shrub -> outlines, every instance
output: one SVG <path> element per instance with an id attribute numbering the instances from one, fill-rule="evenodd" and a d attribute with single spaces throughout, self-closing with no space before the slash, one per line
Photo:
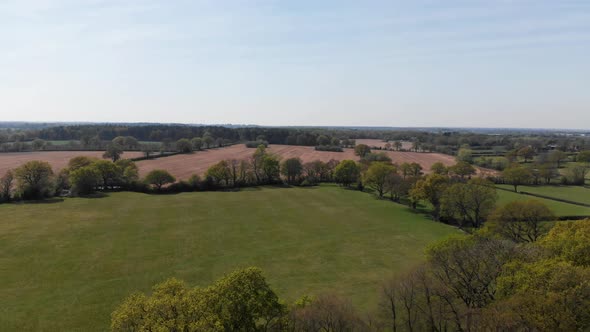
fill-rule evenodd
<path id="1" fill-rule="evenodd" d="M 328 145 L 319 145 L 321 146 L 316 146 L 315 149 L 317 151 L 322 151 L 339 152 L 343 152 L 343 150 L 340 146 Z"/>
<path id="2" fill-rule="evenodd" d="M 262 140 L 258 140 L 256 141 L 251 141 L 245 142 L 245 146 L 248 148 L 257 148 L 261 145 L 268 147 L 269 144 L 268 141 Z"/>

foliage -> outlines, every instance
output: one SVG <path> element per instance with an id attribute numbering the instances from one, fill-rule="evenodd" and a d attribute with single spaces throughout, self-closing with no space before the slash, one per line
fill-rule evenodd
<path id="1" fill-rule="evenodd" d="M 41 161 L 30 161 L 16 169 L 14 173 L 17 181 L 17 189 L 21 198 L 26 199 L 39 199 L 52 196 L 55 184 L 54 179 L 54 174 L 49 163 Z"/>
<path id="2" fill-rule="evenodd" d="M 281 164 L 281 174 L 287 179 L 287 183 L 292 184 L 298 184 L 299 181 L 302 174 L 303 168 L 303 164 L 300 158 L 291 158 L 284 160 Z"/>
<path id="3" fill-rule="evenodd" d="M 544 204 L 536 200 L 527 200 L 525 201 L 515 201 L 508 203 L 494 211 L 490 218 L 494 225 L 493 230 L 497 233 L 515 242 L 536 242 L 546 231 L 546 226 L 544 222 L 556 220 L 551 210 Z"/>
<path id="4" fill-rule="evenodd" d="M 113 163 L 120 159 L 124 151 L 123 152 L 123 147 L 118 144 L 114 143 L 110 142 L 112 143 L 109 143 L 103 155 L 103 158 L 108 159 L 112 159 Z"/>
<path id="5" fill-rule="evenodd" d="M 366 186 L 370 188 L 376 192 L 379 198 L 382 198 L 387 191 L 388 187 L 388 184 L 391 184 L 393 180 L 392 177 L 396 175 L 396 168 L 392 165 L 387 163 L 381 162 L 373 162 L 369 167 L 364 175 L 364 182 Z"/>
<path id="6" fill-rule="evenodd" d="M 155 187 L 158 191 L 162 191 L 161 190 L 164 185 L 172 183 L 176 181 L 175 177 L 173 176 L 165 170 L 155 169 L 157 170 L 153 170 L 146 175 L 144 179 L 144 182 Z"/>
<path id="7" fill-rule="evenodd" d="M 350 187 L 353 184 L 357 183 L 359 179 L 360 175 L 360 168 L 356 162 L 352 160 L 344 160 L 337 165 L 334 170 L 334 178 L 335 182 L 346 187 Z"/>
<path id="8" fill-rule="evenodd" d="M 448 168 L 441 162 L 435 162 L 431 167 L 430 169 L 432 173 L 442 175 L 447 175 L 448 173 Z"/>
<path id="9" fill-rule="evenodd" d="M 69 181 L 74 195 L 87 195 L 93 193 L 102 180 L 101 175 L 97 168 L 93 166 L 84 166 L 74 170 L 69 173 Z"/>
<path id="10" fill-rule="evenodd" d="M 415 201 L 425 200 L 433 206 L 433 216 L 435 220 L 439 220 L 440 215 L 441 201 L 449 184 L 448 178 L 437 174 L 429 174 L 425 178 L 418 180 L 410 191 L 410 197 Z"/>
<path id="11" fill-rule="evenodd" d="M 460 177 L 462 179 L 466 178 L 464 177 L 469 177 L 476 174 L 476 169 L 470 164 L 464 161 L 460 161 L 454 165 L 449 167 L 448 171 L 453 174 Z"/>
<path id="12" fill-rule="evenodd" d="M 357 144 L 354 149 L 355 155 L 356 155 L 362 158 L 366 156 L 367 154 L 371 152 L 371 150 L 369 146 L 365 144 Z"/>
<path id="13" fill-rule="evenodd" d="M 217 281 L 211 286 L 204 289 L 197 288 L 187 289 L 183 282 L 174 279 L 170 279 L 155 286 L 150 297 L 137 293 L 130 296 L 112 313 L 111 327 L 113 331 L 133 331 L 137 330 L 148 331 L 156 330 L 175 331 L 258 331 L 270 329 L 283 314 L 285 309 L 274 292 L 267 283 L 260 270 L 255 268 L 247 268 L 233 273 Z"/>
<path id="14" fill-rule="evenodd" d="M 186 139 L 187 138 L 183 138 L 179 140 L 178 140 L 175 145 L 176 147 L 176 151 L 180 152 L 181 153 L 191 153 L 193 150 L 193 145 L 190 140 Z"/>
<path id="15" fill-rule="evenodd" d="M 514 186 L 514 191 L 517 192 L 518 190 L 518 186 L 523 184 L 530 183 L 533 177 L 531 170 L 523 166 L 517 164 L 513 164 L 504 170 L 501 175 L 505 182 Z"/>
<path id="16" fill-rule="evenodd" d="M 10 170 L 8 170 L 0 179 L 0 202 L 7 202 L 11 201 L 12 197 L 12 191 L 14 183 L 14 172 Z"/>
<path id="17" fill-rule="evenodd" d="M 590 219 L 573 222 L 560 222 L 555 225 L 544 238 L 540 241 L 540 245 L 548 249 L 554 254 L 568 261 L 577 266 L 581 266 L 590 267 Z"/>
<path id="18" fill-rule="evenodd" d="M 495 207 L 497 196 L 493 183 L 480 178 L 474 178 L 465 183 L 456 183 L 447 188 L 441 200 L 441 206 L 442 214 L 447 217 L 457 221 L 461 227 L 467 224 L 472 227 L 479 228 L 483 223 Z"/>

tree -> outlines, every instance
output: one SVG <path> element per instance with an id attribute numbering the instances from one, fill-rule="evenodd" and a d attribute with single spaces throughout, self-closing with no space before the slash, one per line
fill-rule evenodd
<path id="1" fill-rule="evenodd" d="M 176 142 L 176 149 L 178 152 L 185 153 L 189 153 L 193 151 L 193 147 L 192 143 L 188 139 L 184 138 L 179 140 Z"/>
<path id="2" fill-rule="evenodd" d="M 447 169 L 452 173 L 458 176 L 462 179 L 476 174 L 476 169 L 470 164 L 464 161 L 460 161 L 455 164 Z"/>
<path id="3" fill-rule="evenodd" d="M 317 144 L 321 146 L 325 146 L 330 144 L 331 141 L 330 138 L 324 135 L 319 135 L 317 139 Z"/>
<path id="4" fill-rule="evenodd" d="M 68 169 L 69 171 L 73 171 L 83 167 L 89 166 L 93 164 L 97 159 L 85 156 L 77 156 L 75 157 L 70 159 L 68 163 Z"/>
<path id="5" fill-rule="evenodd" d="M 232 178 L 230 168 L 228 162 L 223 160 L 213 165 L 207 170 L 206 175 L 207 178 L 214 186 L 229 187 L 233 185 L 231 182 Z"/>
<path id="6" fill-rule="evenodd" d="M 119 179 L 123 182 L 120 184 L 127 186 L 136 182 L 139 180 L 139 169 L 135 162 L 129 159 L 122 159 L 115 162 L 115 166 L 118 168 L 119 174 Z"/>
<path id="7" fill-rule="evenodd" d="M 78 168 L 70 172 L 69 177 L 69 181 L 71 185 L 71 190 L 74 195 L 87 195 L 93 193 L 98 185 L 101 183 L 101 175 L 98 171 L 94 166 L 83 166 L 85 167 Z"/>
<path id="8" fill-rule="evenodd" d="M 510 184 L 514 186 L 514 191 L 517 192 L 518 186 L 528 183 L 532 180 L 533 176 L 530 169 L 518 164 L 513 164 L 505 169 L 502 173 L 502 177 L 506 183 Z"/>
<path id="9" fill-rule="evenodd" d="M 261 168 L 266 183 L 270 184 L 278 182 L 280 179 L 280 161 L 279 157 L 273 154 L 266 153 L 262 159 L 262 163 Z"/>
<path id="10" fill-rule="evenodd" d="M 97 160 L 93 165 L 99 175 L 101 180 L 100 183 L 104 190 L 113 186 L 119 182 L 121 175 L 119 168 L 113 162 L 105 160 Z"/>
<path id="11" fill-rule="evenodd" d="M 144 182 L 155 187 L 157 191 L 161 191 L 162 187 L 167 184 L 174 183 L 176 180 L 174 176 L 173 176 L 165 170 L 156 169 L 148 173 L 144 179 Z"/>
<path id="12" fill-rule="evenodd" d="M 579 152 L 576 158 L 576 161 L 579 162 L 583 163 L 590 164 L 590 150 L 587 150 Z"/>
<path id="13" fill-rule="evenodd" d="M 337 165 L 334 171 L 335 182 L 346 187 L 350 187 L 351 184 L 357 183 L 360 175 L 360 168 L 356 162 L 351 160 L 344 160 Z"/>
<path id="14" fill-rule="evenodd" d="M 490 221 L 494 223 L 493 231 L 515 242 L 535 242 L 546 232 L 546 226 L 545 222 L 555 220 L 555 216 L 546 205 L 536 200 L 528 200 L 526 201 L 516 201 L 510 202 L 503 206 L 496 209 L 490 217 Z"/>
<path id="15" fill-rule="evenodd" d="M 541 246 L 550 250 L 552 254 L 560 257 L 570 262 L 576 266 L 581 266 L 590 267 L 590 219 L 586 219 L 581 221 L 571 222 L 558 222 L 540 242 Z"/>
<path id="16" fill-rule="evenodd" d="M 471 149 L 465 148 L 460 148 L 457 154 L 457 161 L 461 161 L 469 163 L 472 163 L 473 161 L 473 153 Z"/>
<path id="17" fill-rule="evenodd" d="M 193 148 L 198 151 L 201 150 L 201 149 L 203 145 L 203 140 L 201 138 L 197 137 L 196 137 L 191 140 L 191 141 Z"/>
<path id="18" fill-rule="evenodd" d="M 282 175 L 286 177 L 288 184 L 294 184 L 298 183 L 302 173 L 303 167 L 302 162 L 300 158 L 290 158 L 283 161 L 281 165 L 281 171 Z"/>
<path id="19" fill-rule="evenodd" d="M 387 163 L 379 162 L 375 162 L 370 165 L 365 174 L 364 179 L 364 183 L 370 188 L 376 192 L 379 198 L 382 198 L 387 189 L 392 177 L 396 174 L 396 168 L 392 165 Z"/>
<path id="20" fill-rule="evenodd" d="M 214 142 L 214 138 L 211 136 L 207 134 L 203 136 L 202 140 L 205 145 L 208 150 L 210 148 L 212 143 Z"/>
<path id="21" fill-rule="evenodd" d="M 467 223 L 475 228 L 479 228 L 487 217 L 494 209 L 497 199 L 496 190 L 493 183 L 480 178 L 474 178 L 465 183 L 456 183 L 450 186 L 445 192 L 441 200 L 441 209 L 445 215 L 458 221 L 462 227 Z"/>
<path id="22" fill-rule="evenodd" d="M 432 173 L 442 175 L 447 175 L 448 173 L 448 168 L 441 162 L 435 162 L 431 167 L 430 169 Z"/>
<path id="23" fill-rule="evenodd" d="M 438 221 L 440 218 L 440 210 L 441 200 L 448 185 L 449 181 L 446 177 L 436 174 L 430 174 L 423 179 L 419 180 L 410 191 L 410 195 L 413 200 L 416 201 L 424 200 L 430 203 L 433 207 L 433 218 Z"/>
<path id="24" fill-rule="evenodd" d="M 266 152 L 266 146 L 262 144 L 260 144 L 254 153 L 251 159 L 251 162 L 254 174 L 256 179 L 256 183 L 259 184 L 262 182 L 263 174 L 263 167 L 262 169 L 264 159 L 267 153 Z"/>
<path id="25" fill-rule="evenodd" d="M 401 141 L 394 141 L 393 144 L 393 148 L 394 146 L 395 150 L 400 151 L 402 149 L 403 145 Z"/>
<path id="26" fill-rule="evenodd" d="M 33 149 L 38 151 L 43 149 L 46 146 L 47 142 L 41 139 L 40 139 L 36 138 L 38 139 L 33 140 L 32 145 Z"/>
<path id="27" fill-rule="evenodd" d="M 525 163 L 530 159 L 531 159 L 535 156 L 535 152 L 534 149 L 530 146 L 527 146 L 520 148 L 517 153 L 517 155 L 523 157 Z"/>
<path id="28" fill-rule="evenodd" d="M 188 289 L 184 283 L 175 279 L 170 279 L 154 287 L 151 297 L 141 293 L 133 294 L 124 300 L 122 304 L 112 313 L 111 330 L 116 331 L 259 331 L 276 330 L 285 313 L 285 309 L 274 292 L 267 283 L 260 270 L 255 268 L 248 268 L 243 270 L 239 270 L 217 281 L 212 285 L 206 288 L 200 288 Z"/>
<path id="29" fill-rule="evenodd" d="M 10 170 L 8 170 L 0 179 L 0 202 L 8 202 L 11 200 L 12 196 L 12 190 L 14 182 L 14 173 Z"/>
<path id="30" fill-rule="evenodd" d="M 53 172 L 49 163 L 41 161 L 29 161 L 15 170 L 15 176 L 17 180 L 17 188 L 20 195 L 23 199 L 39 199 L 52 196 L 54 185 Z"/>
<path id="31" fill-rule="evenodd" d="M 562 162 L 566 160 L 567 160 L 568 156 L 565 152 L 558 150 L 554 150 L 550 152 L 549 156 L 549 160 L 557 165 L 557 168 L 560 168 Z"/>
<path id="32" fill-rule="evenodd" d="M 454 296 L 460 300 L 467 308 L 482 308 L 496 300 L 496 281 L 502 272 L 502 267 L 513 255 L 516 246 L 511 242 L 491 238 L 467 237 L 454 236 L 439 242 L 427 248 L 426 254 L 434 276 L 438 280 L 450 290 Z"/>
<path id="33" fill-rule="evenodd" d="M 550 184 L 552 179 L 556 178 L 560 175 L 559 174 L 558 170 L 550 164 L 541 164 L 537 169 L 538 175 L 544 180 L 546 184 Z"/>
<path id="34" fill-rule="evenodd" d="M 366 156 L 367 154 L 371 152 L 371 150 L 369 146 L 365 144 L 360 144 L 356 145 L 354 150 L 355 154 L 356 155 L 362 158 Z"/>
<path id="35" fill-rule="evenodd" d="M 104 154 L 103 153 L 103 158 L 108 159 L 112 159 L 113 163 L 120 159 L 122 154 L 124 153 L 123 149 L 120 145 L 110 142 L 112 143 L 109 143 Z"/>

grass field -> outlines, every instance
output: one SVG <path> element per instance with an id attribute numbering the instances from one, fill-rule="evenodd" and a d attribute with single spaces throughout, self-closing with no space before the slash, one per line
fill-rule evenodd
<path id="1" fill-rule="evenodd" d="M 550 186 L 519 186 L 519 191 L 522 191 L 554 198 L 568 200 L 581 203 L 590 204 L 590 189 L 579 186 L 558 186 L 552 185 Z M 499 187 L 507 188 L 512 191 L 513 187 L 509 185 L 499 185 Z"/>
<path id="2" fill-rule="evenodd" d="M 316 294 L 322 291 L 334 291 L 352 298 L 355 305 L 363 309 L 375 306 L 380 282 L 390 275 L 402 272 L 422 261 L 424 246 L 458 231 L 451 227 L 430 221 L 400 205 L 375 199 L 372 195 L 341 189 L 334 186 L 323 186 L 318 188 L 274 188 L 252 189 L 236 192 L 212 192 L 157 196 L 134 193 L 115 193 L 103 198 L 72 198 L 52 203 L 0 205 L 0 329 L 4 331 L 28 330 L 51 331 L 102 331 L 107 330 L 113 308 L 132 291 L 149 291 L 151 286 L 170 277 L 180 278 L 192 285 L 207 285 L 224 274 L 241 267 L 259 266 L 279 295 L 289 301 L 307 294 Z"/>
<path id="3" fill-rule="evenodd" d="M 582 206 L 546 199 L 516 193 L 503 190 L 498 190 L 497 192 L 499 196 L 498 204 L 500 205 L 505 204 L 511 201 L 518 200 L 529 200 L 531 199 L 538 200 L 544 203 L 558 216 L 590 216 L 590 208 Z M 528 191 L 528 187 L 523 186 L 519 186 L 519 190 Z M 582 188 L 580 188 L 589 191 L 590 193 L 590 190 Z"/>

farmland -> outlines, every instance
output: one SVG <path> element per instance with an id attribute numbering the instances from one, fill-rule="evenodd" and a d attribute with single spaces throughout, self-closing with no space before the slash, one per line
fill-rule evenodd
<path id="1" fill-rule="evenodd" d="M 527 186 L 523 185 L 518 187 L 518 190 L 524 192 L 565 200 L 586 204 L 590 204 L 590 189 L 580 186 L 559 186 L 555 185 L 535 186 Z M 513 187 L 509 185 L 498 185 L 498 187 L 508 189 L 512 191 Z"/>
<path id="2" fill-rule="evenodd" d="M 548 206 L 557 216 L 590 216 L 590 207 L 588 207 L 561 202 L 549 199 L 540 198 L 504 190 L 498 190 L 499 199 L 498 202 L 499 205 L 509 203 L 507 202 L 518 200 L 537 200 L 542 202 Z M 585 190 L 590 191 L 590 190 L 583 188 L 578 188 L 581 190 Z M 519 187 L 524 191 L 529 191 L 523 188 L 525 187 Z"/>
<path id="3" fill-rule="evenodd" d="M 99 199 L 69 198 L 62 202 L 42 204 L 16 204 L 0 205 L 0 308 L 0 325 L 5 330 L 68 330 L 103 331 L 107 329 L 111 311 L 128 294 L 134 291 L 148 291 L 153 284 L 170 277 L 180 278 L 192 285 L 205 285 L 236 268 L 253 265 L 262 268 L 270 283 L 279 295 L 290 301 L 306 294 L 334 291 L 351 297 L 354 304 L 362 308 L 375 307 L 379 283 L 390 274 L 409 270 L 423 259 L 423 249 L 427 244 L 457 232 L 453 227 L 433 222 L 401 205 L 375 199 L 370 195 L 326 185 L 315 188 L 260 188 L 234 192 L 209 192 L 159 196 L 134 193 L 114 193 Z"/>
<path id="4" fill-rule="evenodd" d="M 179 179 L 186 179 L 195 174 L 203 175 L 209 167 L 221 160 L 228 159 L 246 159 L 251 157 L 255 150 L 247 148 L 242 144 L 239 144 L 224 148 L 199 151 L 192 154 L 179 155 L 163 158 L 151 160 L 146 160 L 138 162 L 141 176 L 154 169 L 165 169 Z M 278 155 L 282 158 L 286 158 L 299 157 L 304 162 L 319 160 L 327 162 L 332 159 L 341 161 L 347 159 L 356 160 L 360 159 L 354 153 L 353 149 L 344 149 L 344 152 L 336 152 L 316 151 L 313 147 L 280 145 L 270 145 L 268 151 Z M 384 151 L 395 163 L 414 162 L 421 164 L 425 171 L 430 169 L 431 165 L 438 161 L 448 166 L 455 164 L 454 157 L 436 153 L 423 153 L 388 151 Z"/>
<path id="5" fill-rule="evenodd" d="M 49 162 L 55 173 L 67 166 L 69 160 L 77 156 L 86 156 L 90 157 L 101 158 L 104 152 L 100 151 L 58 151 L 52 152 L 27 152 L 5 153 L 0 153 L 0 177 L 8 170 L 16 168 L 25 163 L 32 160 L 37 160 Z M 124 158 L 132 158 L 141 156 L 142 152 L 126 152 L 121 156 Z"/>
<path id="6" fill-rule="evenodd" d="M 357 139 L 355 140 L 356 144 L 363 144 L 367 145 L 371 147 L 384 148 L 387 143 L 386 141 L 378 139 Z M 406 150 L 410 150 L 412 147 L 413 143 L 411 142 L 406 141 L 402 141 L 402 149 Z M 390 143 L 394 143 L 391 140 Z"/>

